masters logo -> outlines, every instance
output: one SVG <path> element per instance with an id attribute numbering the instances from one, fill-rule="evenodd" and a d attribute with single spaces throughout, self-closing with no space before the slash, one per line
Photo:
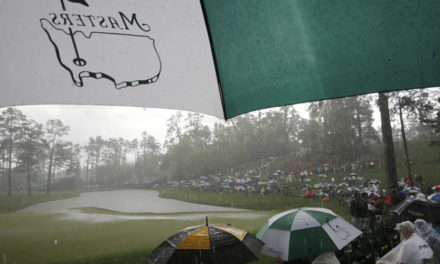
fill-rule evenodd
<path id="1" fill-rule="evenodd" d="M 51 12 L 44 18 L 40 18 L 41 26 L 46 33 L 55 50 L 56 57 L 63 68 L 68 71 L 74 84 L 80 87 L 84 85 L 83 78 L 107 79 L 111 81 L 117 89 L 140 85 L 153 83 L 158 80 L 161 72 L 161 61 L 155 45 L 155 41 L 148 34 L 151 30 L 150 26 L 142 21 L 135 13 L 128 15 L 120 11 L 110 16 L 106 15 L 91 14 L 87 12 L 89 4 L 84 0 L 60 0 L 60 12 Z M 83 12 L 68 12 L 69 5 L 80 5 Z"/>

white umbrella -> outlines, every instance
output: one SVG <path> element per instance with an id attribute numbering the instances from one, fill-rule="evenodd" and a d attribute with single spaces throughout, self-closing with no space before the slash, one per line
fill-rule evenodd
<path id="1" fill-rule="evenodd" d="M 288 261 L 300 258 L 312 258 L 324 252 L 331 252 L 339 250 L 349 243 L 362 233 L 362 232 L 340 217 L 330 210 L 323 208 L 300 208 L 286 211 L 271 217 L 263 227 L 257 232 L 257 237 L 264 241 L 265 245 L 262 250 L 262 254 L 275 257 L 280 257 L 284 260 Z"/>

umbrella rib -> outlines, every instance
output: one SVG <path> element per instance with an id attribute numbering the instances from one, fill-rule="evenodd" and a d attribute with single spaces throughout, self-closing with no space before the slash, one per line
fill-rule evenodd
<path id="1" fill-rule="evenodd" d="M 174 248 L 177 248 L 177 244 L 176 246 L 173 242 L 172 244 L 168 239 L 166 241 L 168 244 Z"/>
<path id="2" fill-rule="evenodd" d="M 332 230 L 332 231 L 336 232 L 336 230 L 331 226 L 329 222 L 331 221 L 327 221 L 322 225 L 327 224 Z"/>
<path id="3" fill-rule="evenodd" d="M 223 116 L 226 121 L 228 118 L 227 110 L 225 104 L 224 96 L 223 92 L 222 87 L 219 70 L 215 52 L 214 45 L 211 32 L 209 25 L 208 17 L 205 6 L 204 2 L 206 2 L 204 0 L 200 0 L 200 4 L 201 6 L 207 32 L 211 50 L 211 54 L 213 59 L 216 75 L 218 86 L 221 103 L 223 111 Z"/>

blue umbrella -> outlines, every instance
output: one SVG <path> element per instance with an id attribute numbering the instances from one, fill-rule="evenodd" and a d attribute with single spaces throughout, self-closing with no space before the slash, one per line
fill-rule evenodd
<path id="1" fill-rule="evenodd" d="M 436 202 L 440 202 L 440 193 L 435 193 L 431 195 L 428 197 L 428 199 Z"/>

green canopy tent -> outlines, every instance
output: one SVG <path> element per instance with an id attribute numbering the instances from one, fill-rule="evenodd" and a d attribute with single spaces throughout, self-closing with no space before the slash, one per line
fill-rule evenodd
<path id="1" fill-rule="evenodd" d="M 386 0 L 281 0 L 277 1 L 259 0 L 185 0 L 133 0 L 127 1 L 105 0 L 68 0 L 14 1 L 0 0 L 0 58 L 0 89 L 1 93 L 0 106 L 32 104 L 74 104 L 123 105 L 179 109 L 199 112 L 227 119 L 253 110 L 311 101 L 384 91 L 440 86 L 440 1 Z"/>

